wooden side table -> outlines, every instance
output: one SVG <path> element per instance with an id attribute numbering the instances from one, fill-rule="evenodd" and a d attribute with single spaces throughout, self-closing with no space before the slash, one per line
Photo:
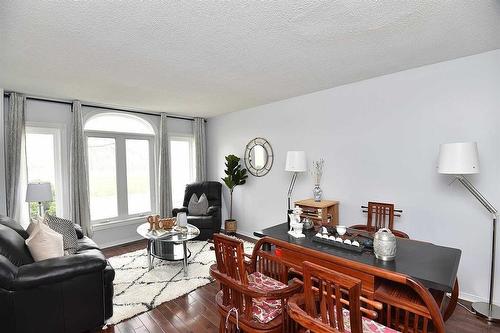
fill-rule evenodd
<path id="1" fill-rule="evenodd" d="M 307 199 L 294 202 L 294 205 L 301 207 L 303 211 L 302 218 L 311 218 L 316 226 L 330 225 L 331 226 L 339 225 L 339 201 L 328 200 L 324 200 L 317 202 L 313 199 Z M 327 223 L 330 218 L 331 222 Z"/>

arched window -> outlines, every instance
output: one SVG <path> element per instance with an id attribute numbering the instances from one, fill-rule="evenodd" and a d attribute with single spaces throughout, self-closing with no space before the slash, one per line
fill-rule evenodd
<path id="1" fill-rule="evenodd" d="M 153 126 L 147 121 L 136 116 L 122 113 L 100 113 L 93 116 L 86 121 L 84 129 L 87 140 L 89 179 L 90 205 L 91 220 L 95 223 L 114 221 L 120 221 L 130 218 L 149 214 L 155 210 L 155 187 L 154 156 L 155 132 Z"/>
<path id="2" fill-rule="evenodd" d="M 131 115 L 120 113 L 101 113 L 90 118 L 85 124 L 85 130 L 101 131 L 106 132 L 119 132 L 141 134 L 146 134 L 153 135 L 156 133 L 150 123 L 138 117 Z"/>

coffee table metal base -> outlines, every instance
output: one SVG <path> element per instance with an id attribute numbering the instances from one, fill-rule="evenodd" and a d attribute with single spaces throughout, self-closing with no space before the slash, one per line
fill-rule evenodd
<path id="1" fill-rule="evenodd" d="M 159 240 L 155 240 L 149 239 L 147 246 L 147 251 L 148 267 L 150 271 L 153 266 L 153 262 L 154 258 L 171 261 L 183 261 L 183 268 L 184 276 L 187 276 L 188 272 L 188 259 L 191 255 L 191 252 L 187 248 L 187 241 L 173 242 L 163 242 Z"/>

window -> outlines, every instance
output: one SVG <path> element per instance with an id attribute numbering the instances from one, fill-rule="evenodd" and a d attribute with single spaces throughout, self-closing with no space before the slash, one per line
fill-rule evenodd
<path id="1" fill-rule="evenodd" d="M 182 207 L 185 189 L 186 184 L 192 183 L 195 179 L 194 156 L 194 141 L 192 136 L 180 136 L 178 137 L 170 137 L 171 168 L 171 175 L 172 195 L 173 207 Z"/>
<path id="2" fill-rule="evenodd" d="M 116 166 L 116 145 L 115 138 L 110 138 L 90 137 L 87 139 L 88 149 L 89 184 L 91 215 L 91 220 L 99 220 L 118 216 L 118 205 Z"/>
<path id="3" fill-rule="evenodd" d="M 94 223 L 117 221 L 149 214 L 155 210 L 154 180 L 155 176 L 154 161 L 154 131 L 151 125 L 143 119 L 131 115 L 118 113 L 104 113 L 93 116 L 85 123 L 85 131 L 87 139 L 89 175 L 90 209 L 91 219 Z"/>
<path id="4" fill-rule="evenodd" d="M 60 216 L 64 216 L 63 197 L 62 170 L 61 141 L 61 129 L 49 127 L 26 126 L 26 155 L 27 177 L 28 183 L 37 182 L 49 182 L 52 188 L 54 201 L 45 203 L 45 208 L 49 213 Z M 38 215 L 38 203 L 29 203 L 30 217 L 34 217 Z"/>

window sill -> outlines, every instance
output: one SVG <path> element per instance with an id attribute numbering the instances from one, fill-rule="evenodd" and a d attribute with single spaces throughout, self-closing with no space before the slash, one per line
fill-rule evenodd
<path id="1" fill-rule="evenodd" d="M 126 219 L 107 222 L 103 222 L 94 224 L 92 226 L 93 231 L 96 231 L 110 229 L 122 227 L 130 225 L 137 225 L 144 223 L 145 221 L 146 216 L 137 216 L 139 217 L 134 217 Z"/>

